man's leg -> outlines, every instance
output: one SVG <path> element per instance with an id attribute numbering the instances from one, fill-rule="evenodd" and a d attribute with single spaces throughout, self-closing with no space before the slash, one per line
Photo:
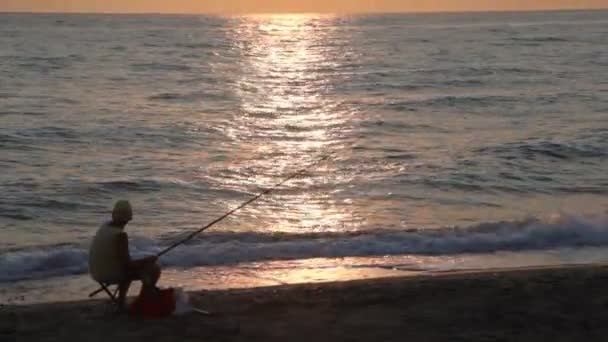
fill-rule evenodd
<path id="1" fill-rule="evenodd" d="M 126 296 L 131 283 L 131 282 L 130 278 L 129 280 L 125 280 L 119 283 L 118 305 L 120 309 L 124 309 L 126 305 Z"/>
<path id="2" fill-rule="evenodd" d="M 156 284 L 160 278 L 161 272 L 160 266 L 154 261 L 147 259 L 142 259 L 138 260 L 133 260 L 131 264 L 132 271 L 131 272 L 132 276 L 132 280 L 142 280 L 142 288 L 144 292 L 149 292 L 156 289 Z"/>
<path id="3" fill-rule="evenodd" d="M 156 285 L 160 277 L 161 271 L 159 265 L 155 263 L 145 263 L 140 272 L 142 284 L 144 291 L 156 290 Z"/>

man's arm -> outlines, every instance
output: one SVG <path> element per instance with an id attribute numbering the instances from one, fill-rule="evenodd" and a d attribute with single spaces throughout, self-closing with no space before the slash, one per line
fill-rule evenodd
<path id="1" fill-rule="evenodd" d="M 129 250 L 128 239 L 127 233 L 123 232 L 117 236 L 117 243 L 118 257 L 120 261 L 121 264 L 126 268 L 127 268 L 131 261 Z"/>
<path id="2" fill-rule="evenodd" d="M 121 264 L 126 268 L 133 266 L 137 266 L 143 263 L 148 263 L 152 262 L 152 263 L 156 262 L 158 258 L 155 256 L 150 256 L 135 260 L 133 260 L 130 256 L 127 233 L 123 232 L 118 235 L 117 239 L 118 247 L 119 260 L 121 260 Z"/>

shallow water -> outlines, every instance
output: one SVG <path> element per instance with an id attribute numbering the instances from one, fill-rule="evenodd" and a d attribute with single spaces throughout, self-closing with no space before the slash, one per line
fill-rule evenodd
<path id="1" fill-rule="evenodd" d="M 172 287 L 185 289 L 189 291 L 204 290 L 218 290 L 275 286 L 306 283 L 317 283 L 386 277 L 400 277 L 448 274 L 455 272 L 499 272 L 506 269 L 515 269 L 570 266 L 592 263 L 607 264 L 608 254 L 605 248 L 585 247 L 583 248 L 568 248 L 540 251 L 514 252 L 498 252 L 490 254 L 465 254 L 450 256 L 399 255 L 395 256 L 369 257 L 323 258 L 243 263 L 237 265 L 178 268 L 165 268 L 161 277 L 160 286 L 164 288 Z M 0 288 L 0 303 L 22 305 L 49 302 L 81 301 L 99 286 L 86 275 L 66 275 L 33 280 L 22 280 L 3 284 Z M 134 282 L 129 292 L 129 296 L 136 296 L 139 292 L 140 283 Z M 104 299 L 104 295 L 93 298 Z"/>
<path id="2" fill-rule="evenodd" d="M 183 268 L 271 260 L 398 255 L 433 255 L 448 258 L 465 253 L 493 253 L 607 245 L 608 89 L 608 18 L 605 11 L 584 12 L 342 16 L 242 16 L 236 17 L 125 15 L 0 15 L 0 187 L 0 282 L 86 273 L 86 245 L 99 224 L 108 218 L 113 201 L 128 197 L 135 207 L 135 219 L 129 226 L 135 253 L 152 253 L 329 153 L 331 158 L 221 223 L 192 244 L 179 249 L 163 260 L 167 266 Z"/>

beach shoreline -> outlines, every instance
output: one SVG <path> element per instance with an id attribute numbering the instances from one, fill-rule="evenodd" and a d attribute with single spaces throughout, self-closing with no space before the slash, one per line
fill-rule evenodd
<path id="1" fill-rule="evenodd" d="M 411 276 L 356 280 L 341 282 L 287 285 L 244 289 L 199 291 L 190 293 L 191 302 L 196 306 L 213 312 L 210 317 L 193 313 L 157 320 L 147 320 L 107 314 L 107 305 L 101 300 L 25 305 L 2 305 L 0 336 L 3 341 L 107 341 L 147 340 L 154 341 L 174 340 L 269 341 L 278 340 L 367 341 L 533 341 L 543 340 L 564 341 L 606 341 L 608 329 L 608 265 L 579 265 L 562 267 L 544 267 L 440 273 Z"/>

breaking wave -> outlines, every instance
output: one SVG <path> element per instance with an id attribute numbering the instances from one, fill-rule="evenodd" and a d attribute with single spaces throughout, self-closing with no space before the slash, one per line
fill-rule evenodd
<path id="1" fill-rule="evenodd" d="M 388 231 L 306 234 L 221 233 L 204 235 L 192 243 L 180 247 L 163 257 L 161 261 L 165 267 L 183 268 L 214 265 L 228 265 L 256 261 L 301 259 L 325 257 L 329 258 L 357 256 L 412 255 L 447 255 L 485 253 L 508 251 L 550 250 L 555 248 L 608 246 L 608 217 L 604 215 L 589 217 L 559 215 L 549 220 L 529 219 L 524 221 L 487 223 L 465 228 L 448 228 L 433 230 Z M 12 250 L 0 255 L 0 282 L 86 273 L 88 253 L 85 245 L 61 245 Z M 131 250 L 134 256 L 157 253 L 173 238 L 166 238 L 161 242 L 141 237 L 132 237 Z"/>

